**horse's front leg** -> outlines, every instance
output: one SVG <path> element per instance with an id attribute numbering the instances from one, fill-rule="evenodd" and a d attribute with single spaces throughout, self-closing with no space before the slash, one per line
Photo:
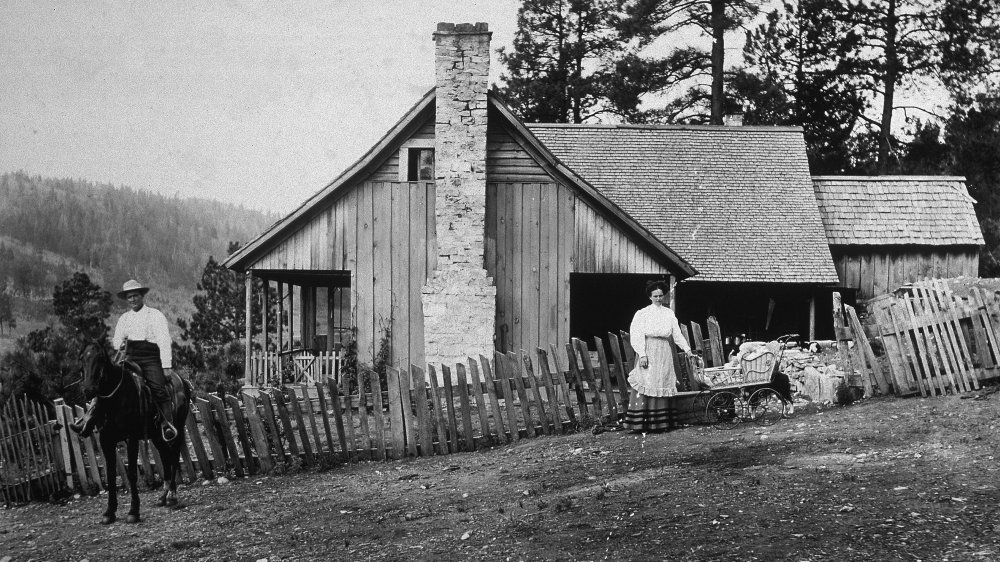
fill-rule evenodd
<path id="1" fill-rule="evenodd" d="M 108 497 L 107 508 L 103 515 L 101 523 L 106 525 L 115 522 L 118 505 L 117 462 L 117 458 L 116 443 L 109 443 L 107 438 L 102 435 L 100 442 L 105 461 L 107 480 L 107 487 Z"/>
<path id="2" fill-rule="evenodd" d="M 137 437 L 129 437 L 127 440 L 127 456 L 128 462 L 126 470 L 131 496 L 131 506 L 126 521 L 128 523 L 136 523 L 140 521 L 140 499 L 137 485 L 138 473 L 138 449 L 139 445 Z"/>
<path id="3" fill-rule="evenodd" d="M 176 505 L 174 474 L 175 474 L 174 468 L 175 462 L 173 462 L 172 445 L 168 443 L 161 444 L 157 443 L 163 465 L 163 477 L 164 479 L 161 493 L 159 497 L 158 506 Z M 170 497 L 173 497 L 173 504 L 170 504 Z"/>

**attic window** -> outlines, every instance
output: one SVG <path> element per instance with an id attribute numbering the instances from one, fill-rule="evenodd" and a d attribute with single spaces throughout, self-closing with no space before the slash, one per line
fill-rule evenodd
<path id="1" fill-rule="evenodd" d="M 434 163 L 434 152 L 433 148 L 407 148 L 408 153 L 407 181 L 433 181 L 435 178 Z"/>

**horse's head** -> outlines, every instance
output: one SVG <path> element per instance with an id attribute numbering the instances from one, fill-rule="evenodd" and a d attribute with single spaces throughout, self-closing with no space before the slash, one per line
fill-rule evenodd
<path id="1" fill-rule="evenodd" d="M 102 385 L 107 384 L 107 380 L 112 363 L 109 357 L 107 349 L 101 340 L 88 340 L 83 346 L 80 357 L 82 368 L 82 389 L 88 398 L 100 391 Z"/>

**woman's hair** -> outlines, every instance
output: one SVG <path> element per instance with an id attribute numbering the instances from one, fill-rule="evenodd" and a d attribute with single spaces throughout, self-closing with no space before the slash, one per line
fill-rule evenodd
<path id="1" fill-rule="evenodd" d="M 666 282 L 661 280 L 655 281 L 650 281 L 646 283 L 645 290 L 646 297 L 650 297 L 654 290 L 659 289 L 663 291 L 664 295 L 669 295 L 669 287 Z"/>

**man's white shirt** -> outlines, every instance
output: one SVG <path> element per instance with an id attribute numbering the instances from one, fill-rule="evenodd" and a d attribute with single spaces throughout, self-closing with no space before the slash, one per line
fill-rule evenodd
<path id="1" fill-rule="evenodd" d="M 171 341 L 167 320 L 161 311 L 145 305 L 138 311 L 130 310 L 122 314 L 117 323 L 112 341 L 113 348 L 118 350 L 124 340 L 133 341 L 145 341 L 156 344 L 159 348 L 161 363 L 164 369 L 172 368 L 172 360 Z"/>

